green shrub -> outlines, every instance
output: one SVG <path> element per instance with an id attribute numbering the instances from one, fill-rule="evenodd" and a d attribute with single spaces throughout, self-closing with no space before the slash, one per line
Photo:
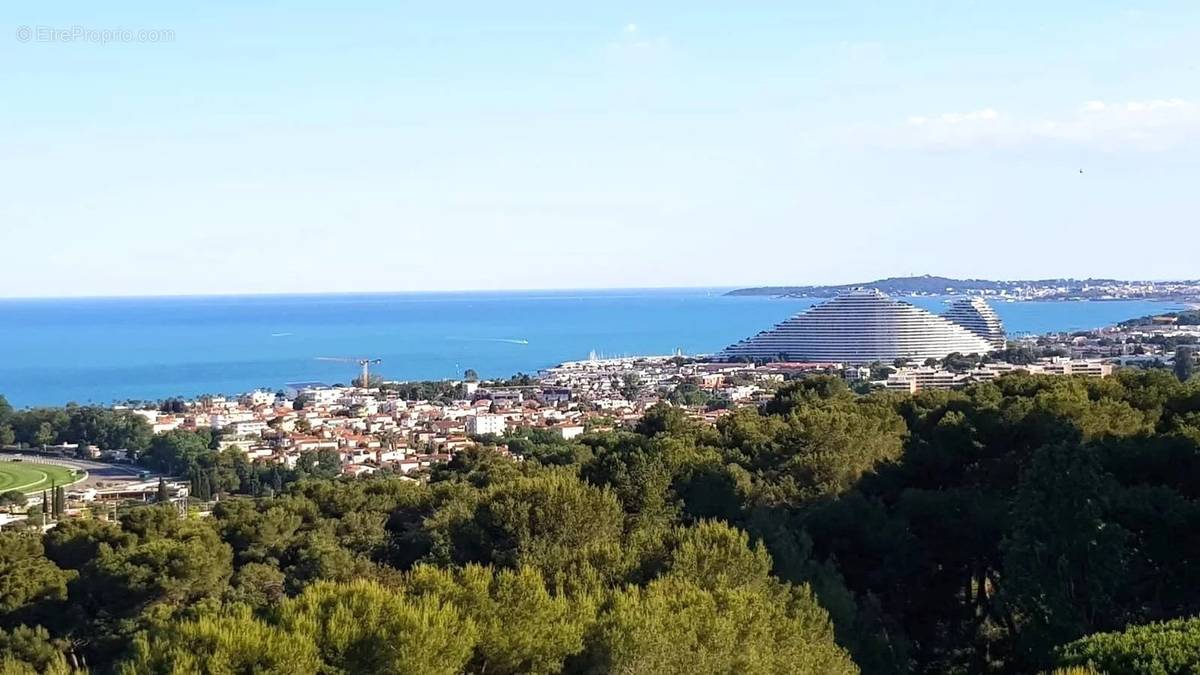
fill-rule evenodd
<path id="1" fill-rule="evenodd" d="M 1091 664 L 1103 673 L 1142 675 L 1167 675 L 1200 673 L 1200 618 L 1190 618 L 1130 627 L 1122 632 L 1097 633 L 1068 644 L 1060 650 L 1060 665 L 1066 666 Z"/>

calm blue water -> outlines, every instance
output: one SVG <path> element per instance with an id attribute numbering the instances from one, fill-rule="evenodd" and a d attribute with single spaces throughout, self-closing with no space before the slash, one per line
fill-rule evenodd
<path id="1" fill-rule="evenodd" d="M 0 391 L 16 406 L 161 398 L 206 393 L 238 393 L 258 387 L 277 389 L 293 381 L 347 382 L 359 372 L 354 364 L 323 361 L 316 358 L 367 356 L 384 359 L 376 371 L 388 379 L 450 378 L 472 367 L 485 377 L 535 371 L 562 361 L 586 358 L 591 349 L 605 355 L 713 352 L 814 304 L 812 300 L 722 296 L 719 290 L 674 290 L 526 292 L 48 300 L 0 300 Z M 1000 303 L 995 306 L 1010 332 L 1042 332 L 1096 327 L 1175 307 L 1161 303 L 1159 302 Z M 917 298 L 913 303 L 939 312 L 944 305 L 940 298 Z"/>

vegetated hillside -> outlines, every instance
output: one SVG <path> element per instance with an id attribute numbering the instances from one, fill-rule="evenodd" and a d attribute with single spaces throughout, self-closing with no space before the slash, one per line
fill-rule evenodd
<path id="1" fill-rule="evenodd" d="M 913 277 L 895 277 L 860 283 L 836 285 L 788 286 L 745 288 L 731 291 L 727 295 L 787 295 L 799 297 L 828 297 L 857 288 L 873 288 L 888 294 L 908 295 L 917 294 L 943 294 L 952 288 L 960 292 L 977 291 L 996 291 L 1018 282 L 1001 282 L 986 280 L 966 280 L 926 275 Z"/>
<path id="2" fill-rule="evenodd" d="M 522 463 L 483 447 L 465 451 L 418 483 L 385 476 L 354 480 L 295 475 L 260 498 L 225 496 L 209 519 L 181 518 L 170 508 L 135 507 L 115 522 L 70 520 L 47 532 L 0 533 L 0 672 L 66 672 L 84 662 L 94 672 L 709 673 L 1034 673 L 1095 658 L 1124 672 L 1182 672 L 1197 666 L 1190 623 L 1144 629 L 1153 640 L 1097 635 L 1200 614 L 1200 385 L 1151 370 L 1095 380 L 1017 374 L 955 392 L 852 394 L 839 379 L 815 378 L 788 384 L 764 408 L 733 410 L 715 429 L 690 421 L 680 409 L 658 405 L 632 430 L 593 432 L 567 442 L 535 429 L 506 439 Z"/>
<path id="3" fill-rule="evenodd" d="M 1139 326 L 1151 324 L 1158 318 L 1167 317 L 1175 319 L 1175 325 L 1184 326 L 1191 326 L 1200 325 L 1200 310 L 1187 310 L 1178 312 L 1169 312 L 1141 317 L 1120 322 L 1119 326 L 1126 327 Z"/>

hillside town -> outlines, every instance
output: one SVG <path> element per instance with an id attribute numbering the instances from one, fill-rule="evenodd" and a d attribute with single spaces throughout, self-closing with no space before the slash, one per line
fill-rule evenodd
<path id="1" fill-rule="evenodd" d="M 655 356 L 596 358 L 562 363 L 533 375 L 501 380 L 482 380 L 469 370 L 461 380 L 432 382 L 390 382 L 371 377 L 348 386 L 301 382 L 275 391 L 257 390 L 238 396 L 202 396 L 192 400 L 172 399 L 153 406 L 120 405 L 113 411 L 142 418 L 154 436 L 180 431 L 206 432 L 218 452 L 233 451 L 250 463 L 292 469 L 321 455 L 335 462 L 336 471 L 351 477 L 382 472 L 415 480 L 465 448 L 483 444 L 520 461 L 509 449 L 511 439 L 533 435 L 567 441 L 587 432 L 633 427 L 651 406 L 663 402 L 680 407 L 691 417 L 712 425 L 736 407 L 761 405 L 788 381 L 818 375 L 837 377 L 860 394 L 880 389 L 910 394 L 929 389 L 955 389 L 1018 371 L 1041 374 L 1105 378 L 1121 367 L 1174 368 L 1178 358 L 1194 359 L 1190 351 L 1200 340 L 1200 328 L 1189 313 L 1150 317 L 1100 329 L 1016 339 L 988 355 L 951 353 L 943 358 L 864 363 L 770 359 L 719 360 L 715 357 Z M 182 475 L 159 477 L 137 467 L 138 457 L 125 448 L 61 442 L 34 448 L 9 445 L 5 459 L 22 459 L 21 451 L 37 450 L 37 460 L 64 463 L 88 478 L 73 485 L 65 500 L 72 504 L 168 498 L 186 504 L 197 486 Z"/>
<path id="2" fill-rule="evenodd" d="M 438 400 L 408 400 L 387 383 L 369 388 L 316 386 L 272 392 L 255 391 L 236 398 L 208 397 L 187 403 L 185 411 L 133 410 L 151 423 L 155 432 L 207 426 L 221 431 L 221 446 L 237 446 L 252 459 L 292 464 L 303 450 L 337 450 L 347 473 L 358 475 L 387 465 L 407 475 L 449 458 L 455 452 L 485 437 L 504 449 L 503 437 L 534 429 L 569 439 L 588 431 L 634 424 L 650 406 L 663 401 L 684 407 L 695 417 L 713 423 L 731 407 L 762 404 L 784 381 L 816 374 L 838 376 L 860 392 L 876 388 L 914 392 L 926 389 L 953 389 L 1019 370 L 1031 373 L 1107 377 L 1118 367 L 1173 367 L 1177 346 L 1200 343 L 1200 325 L 1179 324 L 1177 317 L 1165 316 L 1088 331 L 1050 334 L 1011 341 L 1005 350 L 976 358 L 953 354 L 939 361 L 860 364 L 798 361 L 714 362 L 701 357 L 648 356 L 566 362 L 544 370 L 523 384 L 469 380 L 450 382 L 447 395 Z"/>
<path id="3" fill-rule="evenodd" d="M 283 392 L 256 391 L 234 398 L 214 396 L 188 401 L 180 412 L 133 408 L 131 412 L 147 419 L 155 433 L 206 428 L 220 432 L 220 449 L 236 447 L 252 461 L 275 462 L 292 469 L 305 451 L 336 451 L 345 475 L 358 476 L 385 468 L 408 476 L 451 458 L 455 452 L 483 441 L 506 453 L 505 438 L 533 429 L 569 440 L 585 432 L 634 425 L 649 407 L 663 401 L 686 408 L 691 416 L 713 424 L 732 407 L 762 404 L 786 381 L 813 375 L 835 375 L 858 387 L 909 391 L 956 388 L 1018 370 L 1040 373 L 1102 377 L 1112 374 L 1114 365 L 1099 358 L 1047 357 L 1025 366 L 1002 362 L 982 363 L 962 372 L 941 365 L 861 366 L 815 362 L 729 363 L 694 362 L 677 357 L 651 356 L 564 363 L 540 373 L 536 385 L 496 387 L 487 382 L 453 381 L 456 395 L 442 400 L 406 400 L 386 387 L 318 386 Z M 103 452 L 93 446 L 87 452 L 97 458 L 121 461 L 130 459 L 119 450 Z"/>
<path id="4" fill-rule="evenodd" d="M 1011 280 L 959 279 L 929 275 L 912 277 L 896 277 L 852 284 L 811 286 L 785 286 L 744 288 L 731 291 L 729 295 L 762 295 L 809 298 L 828 298 L 855 288 L 870 288 L 896 296 L 977 296 L 1005 302 L 1033 301 L 1112 300 L 1157 300 L 1183 302 L 1200 302 L 1200 280 L 1130 280 L 1108 279 L 1069 279 Z"/>

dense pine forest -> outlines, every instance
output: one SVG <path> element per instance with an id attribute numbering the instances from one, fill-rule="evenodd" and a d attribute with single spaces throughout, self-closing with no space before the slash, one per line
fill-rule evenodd
<path id="1" fill-rule="evenodd" d="M 678 407 L 655 406 L 635 429 L 589 433 L 567 442 L 534 432 L 506 439 L 518 462 L 483 446 L 461 453 L 420 481 L 381 476 L 355 480 L 301 475 L 260 497 L 225 495 L 209 517 L 185 517 L 166 506 L 139 506 L 115 521 L 70 520 L 46 532 L 10 530 L 0 534 L 0 672 L 7 673 L 614 673 L 1036 673 L 1041 672 L 1190 673 L 1200 665 L 1200 546 L 1200 385 L 1151 370 L 1098 379 L 1014 375 L 954 392 L 854 394 L 836 379 L 816 378 L 789 383 L 763 408 L 734 410 L 714 428 L 691 421 Z"/>

